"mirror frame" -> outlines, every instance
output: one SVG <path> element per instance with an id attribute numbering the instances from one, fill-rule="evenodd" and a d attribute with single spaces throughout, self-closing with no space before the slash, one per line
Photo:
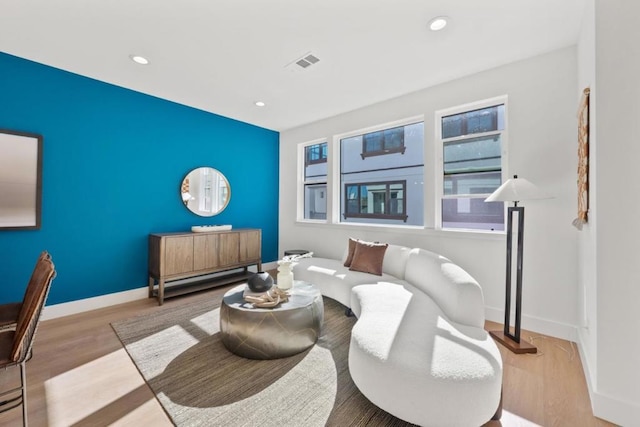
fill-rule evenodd
<path id="1" fill-rule="evenodd" d="M 188 172 L 183 178 L 180 184 L 179 189 L 179 194 L 181 203 L 183 204 L 188 211 L 198 216 L 207 218 L 215 216 L 221 213 L 226 209 L 230 202 L 231 196 L 231 186 L 227 177 L 221 172 L 217 169 L 209 166 L 201 166 L 193 169 Z M 188 200 L 185 200 L 183 195 L 189 191 L 188 188 L 189 183 L 185 181 L 189 178 L 189 175 L 201 169 L 209 169 L 215 173 L 225 181 L 227 189 L 227 196 L 224 205 L 219 208 L 217 212 L 209 214 L 203 214 L 198 211 L 194 210 L 188 206 Z M 185 186 L 187 186 L 186 192 L 185 190 Z"/>
<path id="2" fill-rule="evenodd" d="M 3 225 L 2 218 L 0 215 L 0 230 L 39 230 L 41 227 L 42 205 L 42 175 L 43 153 L 43 139 L 42 135 L 31 133 L 4 129 L 0 129 L 0 134 L 11 135 L 20 138 L 21 142 L 16 139 L 16 143 L 31 143 L 36 144 L 37 155 L 35 169 L 31 174 L 35 174 L 35 204 L 34 209 L 35 219 L 33 224 L 25 225 L 14 224 L 8 223 Z M 10 162 L 15 161 L 19 161 L 18 157 L 14 155 L 14 158 L 7 160 Z M 12 156 L 11 152 L 7 153 L 3 151 L 2 156 Z M 0 200 L 0 208 L 2 205 L 2 200 Z"/>

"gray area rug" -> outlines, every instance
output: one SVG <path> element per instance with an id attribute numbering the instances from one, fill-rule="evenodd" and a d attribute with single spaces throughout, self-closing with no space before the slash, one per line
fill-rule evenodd
<path id="1" fill-rule="evenodd" d="M 300 426 L 408 425 L 373 405 L 357 390 L 349 375 L 347 362 L 350 331 L 356 319 L 344 316 L 344 307 L 331 299 L 325 298 L 325 321 L 320 338 L 312 348 L 295 356 L 274 360 L 250 360 L 232 354 L 224 346 L 219 337 L 219 307 L 225 288 L 204 294 L 196 301 L 181 304 L 177 300 L 165 305 L 160 312 L 112 323 L 112 326 L 132 359 L 174 424 L 181 426 Z"/>

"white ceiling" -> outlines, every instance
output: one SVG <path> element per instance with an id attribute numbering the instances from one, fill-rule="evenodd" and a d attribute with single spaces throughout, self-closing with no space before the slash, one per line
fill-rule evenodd
<path id="1" fill-rule="evenodd" d="M 575 44 L 580 30 L 584 0 L 109 0 L 0 0 L 0 51 L 162 98 L 267 128 L 281 131 L 503 64 Z M 309 52 L 321 59 L 309 69 L 295 72 L 285 66 Z M 444 30 L 435 34 L 427 29 L 428 20 L 438 15 L 450 16 L 452 23 Z M 129 59 L 130 54 L 144 55 L 152 62 L 141 67 Z M 258 99 L 268 104 L 261 108 L 254 106 Z"/>

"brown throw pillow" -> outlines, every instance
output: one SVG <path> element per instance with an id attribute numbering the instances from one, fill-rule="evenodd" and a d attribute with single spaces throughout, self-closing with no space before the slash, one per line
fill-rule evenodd
<path id="1" fill-rule="evenodd" d="M 356 244 L 359 240 L 353 238 L 349 238 L 348 245 L 348 254 L 344 264 L 345 267 L 350 267 L 352 262 L 355 250 Z"/>
<path id="2" fill-rule="evenodd" d="M 358 271 L 382 276 L 382 268 L 385 252 L 389 244 L 383 243 L 385 244 L 358 241 L 355 246 L 354 255 L 349 269 L 352 271 Z"/>

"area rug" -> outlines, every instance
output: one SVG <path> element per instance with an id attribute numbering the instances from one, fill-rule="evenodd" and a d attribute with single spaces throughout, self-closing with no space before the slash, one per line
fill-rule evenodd
<path id="1" fill-rule="evenodd" d="M 319 341 L 311 349 L 291 357 L 274 360 L 250 360 L 232 354 L 223 345 L 219 336 L 219 308 L 223 291 L 218 291 L 208 293 L 194 302 L 165 306 L 158 312 L 112 323 L 112 326 L 132 359 L 172 421 L 179 426 L 279 426 L 372 425 L 406 425 L 404 423 L 376 407 L 360 394 L 348 374 L 347 361 L 350 331 L 356 319 L 344 316 L 344 307 L 332 300 L 325 298 L 325 321 Z"/>

